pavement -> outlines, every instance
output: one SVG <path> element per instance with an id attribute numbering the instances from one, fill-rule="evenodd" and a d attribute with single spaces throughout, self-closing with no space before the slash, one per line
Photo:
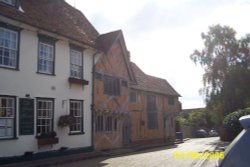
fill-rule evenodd
<path id="1" fill-rule="evenodd" d="M 196 152 L 200 153 L 204 151 L 213 152 L 214 150 L 220 142 L 219 137 L 210 137 L 208 138 L 197 138 L 191 139 L 182 143 L 166 146 L 156 147 L 133 152 L 120 155 L 106 156 L 102 156 L 94 158 L 81 161 L 74 162 L 51 166 L 52 167 L 90 167 L 88 166 L 95 167 L 129 167 L 127 166 L 136 167 L 194 167 L 215 167 L 216 160 L 213 158 L 204 159 L 206 158 L 199 159 L 201 158 L 183 157 L 183 153 Z"/>
<path id="2" fill-rule="evenodd" d="M 115 156 L 123 154 L 131 153 L 141 151 L 148 149 L 160 147 L 169 145 L 180 144 L 190 139 L 188 138 L 187 138 L 182 141 L 177 141 L 170 143 L 165 143 L 149 145 L 145 145 L 129 147 L 122 148 L 105 151 L 96 151 L 85 153 L 75 154 L 63 156 L 56 157 L 43 159 L 18 163 L 14 163 L 10 164 L 2 165 L 2 167 L 23 167 L 21 166 L 30 167 L 42 167 L 55 165 L 59 165 L 67 163 L 74 162 L 97 157 L 102 157 Z M 228 143 L 221 142 L 216 146 L 215 150 L 222 150 L 227 144 Z"/>

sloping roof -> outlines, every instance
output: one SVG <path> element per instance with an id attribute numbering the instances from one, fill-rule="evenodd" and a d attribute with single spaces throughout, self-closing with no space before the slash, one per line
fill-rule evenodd
<path id="1" fill-rule="evenodd" d="M 116 30 L 118 31 L 114 31 L 107 33 L 99 35 L 96 41 L 97 48 L 101 50 L 106 53 L 107 53 L 113 44 L 122 32 L 121 30 Z"/>
<path id="2" fill-rule="evenodd" d="M 99 34 L 97 31 L 80 11 L 71 6 L 63 0 L 20 0 L 21 7 L 22 11 L 10 6 L 0 4 L 0 15 L 19 21 L 38 28 L 72 39 L 91 46 L 95 46 L 96 39 Z"/>
<path id="3" fill-rule="evenodd" d="M 131 66 L 136 78 L 137 84 L 132 84 L 131 87 L 132 88 L 146 91 L 158 93 L 168 95 L 176 96 L 180 96 L 168 82 L 164 79 L 159 78 L 145 74 L 135 63 L 131 62 Z"/>
<path id="4" fill-rule="evenodd" d="M 123 53 L 124 61 L 125 62 L 129 77 L 132 82 L 135 82 L 135 77 L 133 72 L 132 71 L 130 64 L 130 54 L 127 49 L 126 46 L 126 45 L 122 31 L 123 30 L 116 30 L 111 32 L 99 35 L 96 41 L 96 45 L 98 49 L 99 49 L 105 53 L 107 54 L 108 52 L 111 48 L 114 43 L 118 41 L 118 39 L 122 40 L 121 45 L 120 44 Z"/>

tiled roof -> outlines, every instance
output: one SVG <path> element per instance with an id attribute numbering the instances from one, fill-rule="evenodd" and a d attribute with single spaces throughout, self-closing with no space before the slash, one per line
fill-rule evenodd
<path id="1" fill-rule="evenodd" d="M 18 10 L 13 7 L 5 5 L 2 2 L 0 5 L 0 15 L 13 19 L 50 32 L 72 39 L 91 46 L 95 46 L 95 42 L 98 35 L 99 35 L 97 31 L 80 11 L 71 6 L 63 0 L 20 0 L 21 8 L 23 10 Z"/>
<path id="2" fill-rule="evenodd" d="M 118 31 L 114 31 L 107 33 L 99 35 L 96 41 L 97 48 L 101 50 L 106 53 L 107 53 L 113 44 L 122 32 L 121 30 L 116 30 Z"/>
<path id="3" fill-rule="evenodd" d="M 131 66 L 135 76 L 137 83 L 138 84 L 132 84 L 131 87 L 132 88 L 146 91 L 158 93 L 168 95 L 176 96 L 180 96 L 168 82 L 164 79 L 159 78 L 145 74 L 135 63 L 131 62 Z"/>
<path id="4" fill-rule="evenodd" d="M 108 52 L 111 48 L 114 43 L 118 41 L 118 39 L 122 40 L 123 42 L 120 43 L 122 48 L 124 59 L 125 63 L 127 68 L 128 74 L 131 80 L 131 82 L 135 82 L 135 78 L 134 74 L 131 69 L 130 64 L 130 54 L 127 50 L 124 38 L 122 31 L 123 30 L 116 30 L 118 31 L 113 31 L 108 33 L 102 34 L 98 36 L 96 43 L 97 48 L 101 50 L 102 51 L 107 54 Z"/>

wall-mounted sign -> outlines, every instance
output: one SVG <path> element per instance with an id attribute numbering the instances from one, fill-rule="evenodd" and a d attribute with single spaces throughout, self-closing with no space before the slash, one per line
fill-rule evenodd
<path id="1" fill-rule="evenodd" d="M 19 135 L 33 135 L 34 133 L 34 99 L 24 98 L 20 98 L 19 101 Z"/>

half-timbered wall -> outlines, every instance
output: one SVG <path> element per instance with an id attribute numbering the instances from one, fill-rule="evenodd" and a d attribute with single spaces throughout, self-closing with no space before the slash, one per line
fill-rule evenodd
<path id="1" fill-rule="evenodd" d="M 127 68 L 125 62 L 124 54 L 122 49 L 122 45 L 124 45 L 122 40 L 117 40 L 113 45 L 107 54 L 101 56 L 98 61 L 95 67 L 95 71 L 94 90 L 94 97 L 95 119 L 95 146 L 97 150 L 117 148 L 122 146 L 124 142 L 123 139 L 124 135 L 123 131 L 124 127 L 123 125 L 125 119 L 129 119 L 129 112 L 128 99 L 129 91 L 128 87 L 129 79 Z M 108 126 L 108 121 L 104 122 L 107 117 L 112 117 L 116 122 L 117 126 L 116 130 L 108 131 L 104 128 Z M 103 116 L 103 130 L 101 131 L 96 130 L 98 116 Z M 119 89 L 117 83 L 117 79 L 119 84 Z M 128 135 L 127 138 L 131 138 Z M 106 86 L 109 88 L 104 88 Z M 105 91 L 107 89 L 110 91 Z M 109 81 L 106 79 L 109 78 Z M 107 84 L 104 82 L 108 82 Z M 116 92 L 119 91 L 119 93 Z"/>

